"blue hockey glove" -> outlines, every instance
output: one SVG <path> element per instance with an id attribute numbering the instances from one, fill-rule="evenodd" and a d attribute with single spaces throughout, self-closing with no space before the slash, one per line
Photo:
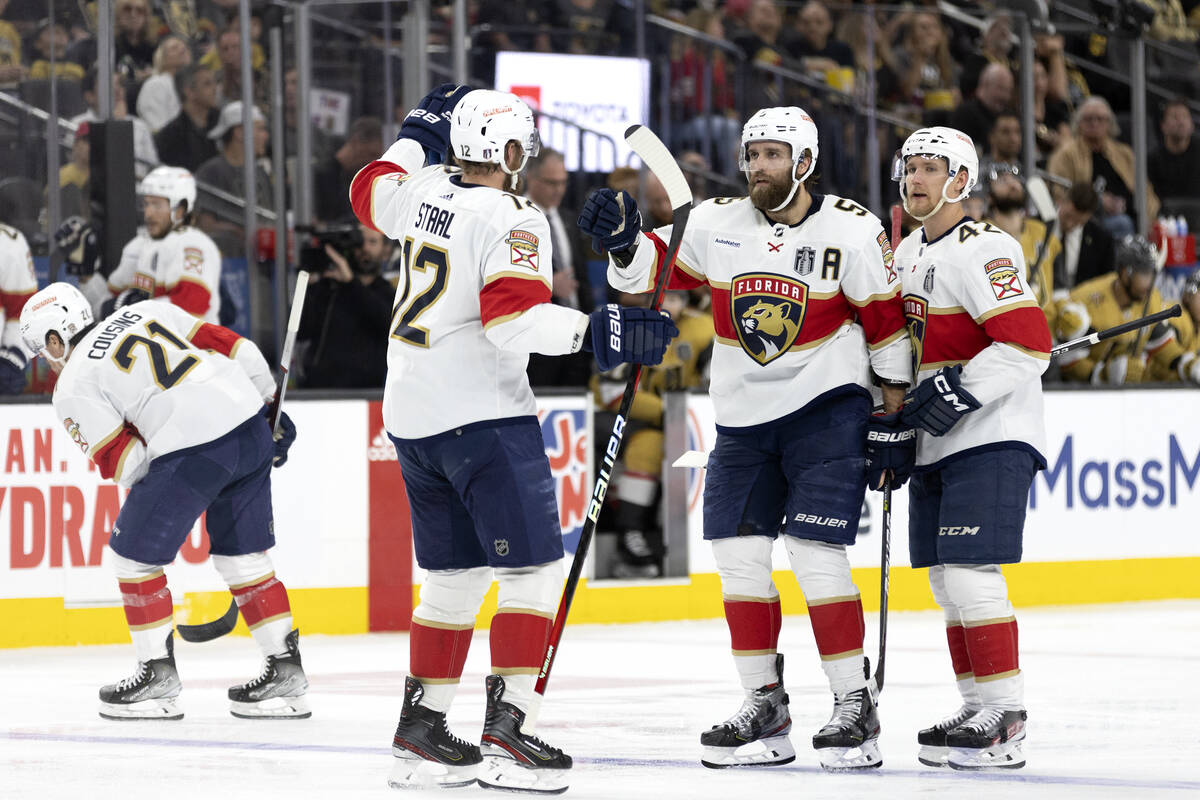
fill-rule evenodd
<path id="1" fill-rule="evenodd" d="M 280 411 L 279 430 L 274 433 L 274 448 L 273 463 L 274 467 L 279 467 L 287 462 L 288 452 L 296 437 L 296 428 L 287 413 Z M 269 417 L 269 407 L 264 413 Z"/>
<path id="2" fill-rule="evenodd" d="M 592 238 L 595 251 L 601 254 L 611 251 L 623 251 L 629 249 L 636 242 L 641 226 L 641 216 L 634 198 L 625 191 L 618 192 L 605 188 L 593 191 L 588 197 L 580 213 L 577 224 L 581 231 Z"/>
<path id="3" fill-rule="evenodd" d="M 867 455 L 867 487 L 873 490 L 882 490 L 884 474 L 891 473 L 891 485 L 894 490 L 903 485 L 910 476 L 915 465 L 916 445 L 916 430 L 902 424 L 898 413 L 871 416 L 868 421 L 866 449 Z"/>
<path id="4" fill-rule="evenodd" d="M 904 425 L 922 429 L 936 437 L 948 433 L 962 416 L 981 407 L 981 403 L 962 387 L 960 375 L 962 370 L 960 365 L 941 369 L 934 375 L 921 382 L 906 398 L 906 404 L 900 413 L 900 420 Z"/>
<path id="5" fill-rule="evenodd" d="M 25 367 L 27 363 L 27 359 L 23 351 L 15 347 L 0 347 L 0 395 L 14 395 L 19 394 L 25 389 Z"/>
<path id="6" fill-rule="evenodd" d="M 97 235 L 89 223 L 80 216 L 72 216 L 63 222 L 55 232 L 53 238 L 55 247 L 64 254 L 66 262 L 66 272 L 84 278 L 90 276 L 99 268 L 102 256 Z"/>
<path id="7" fill-rule="evenodd" d="M 424 97 L 417 106 L 407 114 L 401 126 L 398 138 L 406 138 L 418 142 L 425 151 L 427 165 L 442 164 L 450 144 L 451 115 L 458 102 L 468 93 L 473 90 L 472 86 L 447 83 L 436 88 Z"/>
<path id="8" fill-rule="evenodd" d="M 675 324 L 667 313 L 639 307 L 625 307 L 609 304 L 598 309 L 590 314 L 589 328 L 583 342 L 583 349 L 594 353 L 596 363 L 602 372 L 606 372 L 623 363 L 633 363 L 655 365 L 660 363 L 671 340 L 679 334 Z"/>

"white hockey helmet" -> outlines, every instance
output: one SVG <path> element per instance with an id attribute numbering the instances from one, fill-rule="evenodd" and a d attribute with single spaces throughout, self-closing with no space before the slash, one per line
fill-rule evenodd
<path id="1" fill-rule="evenodd" d="M 793 179 L 792 189 L 784 202 L 770 211 L 777 211 L 787 206 L 791 201 L 799 187 L 814 171 L 819 152 L 817 127 L 809 114 L 798 106 L 762 108 L 750 118 L 743 127 L 739 152 L 739 169 L 745 173 L 749 168 L 748 145 L 756 141 L 773 141 L 787 144 L 791 147 Z M 810 152 L 811 159 L 807 170 L 797 179 L 794 173 L 806 150 Z"/>
<path id="2" fill-rule="evenodd" d="M 185 214 L 194 210 L 196 198 L 196 184 L 192 173 L 181 167 L 159 166 L 146 175 L 139 184 L 138 193 L 142 196 L 163 197 L 167 199 L 173 213 L 180 203 L 186 203 Z"/>
<path id="3" fill-rule="evenodd" d="M 522 171 L 528 158 L 536 157 L 540 150 L 540 139 L 530 107 L 513 93 L 478 88 L 466 94 L 455 107 L 451 119 L 451 143 L 454 156 L 460 160 L 498 164 L 506 174 L 515 175 Z M 516 170 L 509 169 L 504 156 L 507 143 L 514 140 L 520 144 L 523 153 L 521 163 Z"/>
<path id="4" fill-rule="evenodd" d="M 20 315 L 20 334 L 25 345 L 30 352 L 41 355 L 61 369 L 70 351 L 71 338 L 83 330 L 94 321 L 91 305 L 77 288 L 67 283 L 57 282 L 50 285 L 34 294 L 26 303 Z M 47 337 L 53 331 L 63 341 L 65 349 L 61 359 L 52 358 L 46 351 Z"/>
<path id="5" fill-rule="evenodd" d="M 893 180 L 899 182 L 901 196 L 905 209 L 909 214 L 922 221 L 936 213 L 945 202 L 956 203 L 966 199 L 977 182 L 979 158 L 974 143 L 968 135 L 956 129 L 942 126 L 918 129 L 906 139 L 893 166 Z M 914 156 L 933 158 L 944 158 L 947 162 L 949 178 L 943 186 L 939 202 L 929 214 L 918 217 L 909 210 L 905 182 L 905 168 L 908 158 Z M 967 170 L 967 181 L 961 192 L 954 198 L 947 196 L 946 190 L 961 168 Z"/>

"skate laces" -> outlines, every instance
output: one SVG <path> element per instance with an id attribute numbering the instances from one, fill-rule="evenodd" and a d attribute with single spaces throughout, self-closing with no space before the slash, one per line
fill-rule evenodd
<path id="1" fill-rule="evenodd" d="M 962 723 L 960 727 L 981 733 L 985 732 L 999 723 L 1004 714 L 1003 710 L 996 708 L 985 708 L 977 712 L 966 721 Z"/>
<path id="2" fill-rule="evenodd" d="M 862 712 L 865 694 L 867 690 L 865 688 L 847 693 L 836 697 L 835 702 L 834 716 L 832 722 L 855 721 Z"/>
<path id="3" fill-rule="evenodd" d="M 756 691 L 753 695 L 746 697 L 739 711 L 723 724 L 740 732 L 745 732 L 749 730 L 764 708 L 768 706 L 768 693 L 760 693 Z"/>
<path id="4" fill-rule="evenodd" d="M 625 531 L 623 538 L 623 542 L 625 546 L 633 556 L 640 558 L 645 558 L 653 556 L 653 552 L 643 532 L 636 530 Z"/>
<path id="5" fill-rule="evenodd" d="M 255 678 L 244 685 L 244 688 L 249 689 L 257 688 L 269 682 L 273 676 L 273 662 L 269 657 L 264 663 L 261 673 Z"/>
<path id="6" fill-rule="evenodd" d="M 943 730 L 947 731 L 960 725 L 971 718 L 977 711 L 964 705 L 957 711 L 953 714 L 948 716 L 938 723 L 936 727 Z"/>
<path id="7" fill-rule="evenodd" d="M 134 675 L 121 680 L 116 686 L 116 691 L 120 692 L 125 691 L 137 685 L 143 681 L 149 670 L 145 662 L 139 662 L 137 670 Z"/>

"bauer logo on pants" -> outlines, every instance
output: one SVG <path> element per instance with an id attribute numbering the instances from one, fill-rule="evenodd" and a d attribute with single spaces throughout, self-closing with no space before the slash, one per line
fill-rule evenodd
<path id="1" fill-rule="evenodd" d="M 774 274 L 751 274 L 735 276 L 732 282 L 732 311 L 734 326 L 743 349 L 761 365 L 765 365 L 787 352 L 797 338 L 804 321 L 809 288 L 804 283 Z"/>

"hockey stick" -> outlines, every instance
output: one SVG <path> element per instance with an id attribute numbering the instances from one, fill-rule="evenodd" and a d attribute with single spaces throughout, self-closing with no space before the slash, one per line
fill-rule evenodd
<path id="1" fill-rule="evenodd" d="M 278 433 L 278 429 L 283 399 L 286 392 L 287 380 L 290 369 L 291 356 L 297 334 L 308 283 L 309 273 L 302 270 L 297 273 L 296 284 L 281 359 L 281 375 L 270 408 L 268 418 L 273 436 Z M 189 642 L 205 642 L 213 640 L 231 632 L 236 625 L 239 611 L 236 599 L 232 599 L 226 613 L 220 617 L 209 622 L 193 625 L 179 624 L 175 626 L 180 638 Z"/>
<path id="2" fill-rule="evenodd" d="M 1051 358 L 1085 346 L 1091 346 L 1108 339 L 1149 326 L 1166 319 L 1180 316 L 1182 312 L 1181 305 L 1177 304 L 1168 309 L 1097 332 L 1069 341 L 1054 347 L 1051 351 Z"/>
<path id="3" fill-rule="evenodd" d="M 588 512 L 550 634 L 542 666 L 534 688 L 537 695 L 544 696 L 549 677 L 573 598 L 577 588 L 610 480 L 612 470 L 623 441 L 627 416 L 630 411 L 642 370 L 642 364 L 633 366 L 605 451 L 603 463 L 595 482 Z M 627 143 L 659 180 L 667 191 L 673 209 L 672 232 L 655 285 L 651 307 L 659 309 L 681 242 L 691 208 L 692 194 L 683 173 L 668 149 L 652 131 L 642 125 L 633 125 L 624 132 Z"/>
<path id="4" fill-rule="evenodd" d="M 890 579 L 890 545 L 891 529 L 892 481 L 890 476 L 885 475 L 883 493 L 881 521 L 881 565 L 878 652 L 874 678 L 876 699 L 881 692 L 884 685 L 889 591 Z M 901 236 L 902 207 L 894 204 L 891 208 L 891 237 L 893 252 Z"/>

